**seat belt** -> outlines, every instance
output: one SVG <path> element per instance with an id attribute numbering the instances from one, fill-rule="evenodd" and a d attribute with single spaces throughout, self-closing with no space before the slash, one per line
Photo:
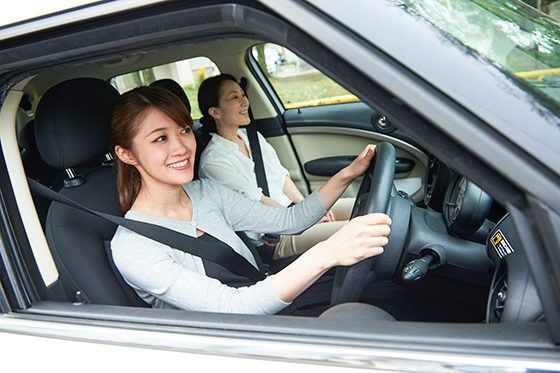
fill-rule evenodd
<path id="1" fill-rule="evenodd" d="M 258 137 L 257 128 L 251 107 L 249 107 L 248 111 L 250 119 L 250 125 L 245 126 L 246 130 L 252 157 L 255 167 L 255 172 L 257 181 L 257 185 L 261 188 L 264 195 L 270 198 L 270 195 L 260 144 Z M 260 247 L 260 255 L 264 263 L 271 264 L 275 247 L 281 236 L 272 234 L 265 234 L 263 237 L 265 244 Z M 243 77 L 240 82 L 240 86 L 247 95 L 247 80 Z"/>
<path id="2" fill-rule="evenodd" d="M 249 107 L 248 112 L 249 112 L 250 124 L 245 126 L 250 147 L 253 161 L 255 165 L 255 172 L 258 186 L 262 189 L 264 195 L 270 198 L 270 195 L 264 165 L 260 143 L 258 137 L 256 125 L 251 107 Z M 247 95 L 247 82 L 246 78 L 241 78 L 240 86 Z"/>
<path id="3" fill-rule="evenodd" d="M 171 247 L 201 258 L 211 261 L 224 267 L 239 275 L 244 276 L 252 280 L 257 282 L 266 278 L 263 269 L 263 264 L 257 252 L 253 252 L 254 248 L 249 247 L 257 263 L 258 269 L 253 266 L 248 260 L 233 250 L 212 243 L 197 239 L 165 227 L 121 217 L 92 210 L 56 192 L 32 179 L 27 178 L 31 191 L 40 197 L 67 205 L 100 217 L 113 223 L 124 227 L 146 237 Z"/>
<path id="4" fill-rule="evenodd" d="M 258 137 L 257 129 L 253 119 L 252 111 L 249 110 L 250 117 L 251 119 L 251 123 L 245 127 L 247 134 L 254 164 L 255 164 L 255 172 L 257 180 L 257 185 L 261 188 L 264 195 L 270 198 L 270 195 L 264 165 L 260 143 Z"/>

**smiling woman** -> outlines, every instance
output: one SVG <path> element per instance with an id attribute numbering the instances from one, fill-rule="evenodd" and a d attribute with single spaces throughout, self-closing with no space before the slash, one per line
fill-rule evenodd
<path id="1" fill-rule="evenodd" d="M 177 96 L 162 88 L 140 87 L 123 94 L 115 103 L 111 120 L 122 210 L 126 218 L 157 224 L 227 247 L 237 252 L 255 266 L 259 262 L 235 234 L 234 230 L 260 231 L 274 233 L 297 233 L 317 222 L 340 196 L 349 184 L 367 169 L 375 151 L 374 146 L 368 146 L 352 164 L 334 176 L 319 190 L 293 208 L 271 207 L 251 200 L 231 190 L 207 180 L 193 181 L 193 164 L 196 148 L 191 119 L 186 108 Z M 120 226 L 111 242 L 111 249 L 116 266 L 124 278 L 146 302 L 156 308 L 174 308 L 202 311 L 240 313 L 273 314 L 282 311 L 329 269 L 338 265 L 348 265 L 381 253 L 390 231 L 390 219 L 384 214 L 372 214 L 352 221 L 331 237 L 310 249 L 286 268 L 260 282 L 241 280 L 225 267 L 217 270 L 208 261 L 154 241 Z M 212 108 L 216 117 L 232 117 L 244 124 L 248 123 L 248 102 L 238 83 L 224 85 L 223 101 L 228 103 Z M 309 312 L 317 317 L 324 309 L 329 299 L 321 299 L 319 308 Z M 236 277 L 236 286 L 231 286 L 231 277 Z M 288 313 L 298 312 L 296 304 Z M 215 296 L 207 297 L 208 292 Z"/>
<path id="2" fill-rule="evenodd" d="M 169 185 L 181 185 L 192 181 L 196 143 L 192 130 L 192 120 L 184 104 L 178 97 L 164 89 L 137 88 L 133 93 L 121 97 L 121 105 L 116 107 L 112 116 L 112 127 L 114 150 L 117 156 L 117 177 L 122 211 L 124 213 L 132 208 L 149 210 L 165 207 L 153 202 L 158 198 L 152 193 L 162 196 L 167 195 Z M 178 163 L 186 162 L 185 166 L 176 168 Z M 148 189 L 148 182 L 155 188 Z"/>
<path id="3" fill-rule="evenodd" d="M 42 370 L 61 369 L 60 361 L 86 361 L 93 371 L 108 361 L 115 362 L 114 370 L 127 370 L 126 361 L 137 362 L 140 349 L 155 361 L 183 366 L 202 361 L 209 371 L 230 371 L 246 363 L 260 371 L 286 370 L 295 362 L 320 371 L 369 370 L 424 372 L 443 371 L 560 371 L 560 241 L 560 107 L 556 98 L 560 24 L 514 0 L 358 0 L 348 3 L 335 0 L 201 0 L 179 1 L 103 1 L 0 28 L 0 341 L 3 366 L 22 366 L 33 358 Z M 26 176 L 93 210 L 112 215 L 121 214 L 114 164 L 122 160 L 107 155 L 110 145 L 109 117 L 113 103 L 131 89 L 164 78 L 178 82 L 196 108 L 195 89 L 198 82 L 223 71 L 247 80 L 254 125 L 279 158 L 305 200 L 288 209 L 267 207 L 207 181 L 191 180 L 193 143 L 189 118 L 178 119 L 163 109 L 132 112 L 141 126 L 119 153 L 141 183 L 127 192 L 126 221 L 144 220 L 188 234 L 187 243 L 217 239 L 229 253 L 239 253 L 256 272 L 258 258 L 233 230 L 293 233 L 318 220 L 333 200 L 332 183 L 344 185 L 358 174 L 356 165 L 370 159 L 367 144 L 377 145 L 376 166 L 349 185 L 344 197 L 357 197 L 357 215 L 385 206 L 390 223 L 359 216 L 328 240 L 309 250 L 283 272 L 242 283 L 216 266 L 125 230 L 109 222 L 57 202 L 43 201 L 29 191 Z M 326 268 L 343 264 L 328 274 L 338 284 L 320 293 L 326 310 L 318 316 L 279 315 L 305 296 L 295 296 Z M 377 312 L 395 300 L 395 289 L 412 295 L 395 310 L 412 314 L 414 322 L 396 321 Z M 138 211 L 148 196 L 165 206 L 174 197 L 173 210 Z M 316 105 L 322 89 L 326 96 L 355 95 L 359 100 Z M 105 360 L 83 346 L 88 343 L 103 347 Z M 445 220 L 458 201 L 463 203 L 458 216 Z M 253 50 L 267 42 L 260 64 Z M 327 78 L 347 91 L 330 91 Z M 345 267 L 365 255 L 374 259 Z M 286 86 L 297 81 L 310 90 Z M 317 70 L 307 75 L 303 62 Z M 20 1 L 26 7 L 24 16 L 35 9 Z"/>

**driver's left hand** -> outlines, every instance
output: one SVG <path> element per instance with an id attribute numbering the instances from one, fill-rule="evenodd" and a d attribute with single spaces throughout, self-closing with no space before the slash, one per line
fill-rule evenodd
<path id="1" fill-rule="evenodd" d="M 365 173 L 369 166 L 375 154 L 376 146 L 371 144 L 369 144 L 353 162 L 347 168 L 351 176 L 354 178 L 361 176 Z"/>

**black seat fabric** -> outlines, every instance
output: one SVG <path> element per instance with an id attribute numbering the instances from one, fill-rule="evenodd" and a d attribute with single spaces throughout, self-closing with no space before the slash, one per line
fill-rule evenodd
<path id="1" fill-rule="evenodd" d="M 152 83 L 150 86 L 156 87 L 160 87 L 164 88 L 178 96 L 185 105 L 190 114 L 191 111 L 191 106 L 188 98 L 185 92 L 181 86 L 175 80 L 169 79 L 161 79 Z"/>
<path id="2" fill-rule="evenodd" d="M 42 157 L 48 165 L 61 169 L 73 168 L 101 157 L 110 151 L 110 128 L 109 121 L 112 104 L 120 94 L 107 82 L 91 78 L 78 78 L 58 84 L 45 93 L 37 108 L 35 128 L 37 147 Z M 116 229 L 115 225 L 95 216 L 53 201 L 48 211 L 45 231 L 49 245 L 54 257 L 68 301 L 75 301 L 78 290 L 84 302 L 100 304 L 131 306 L 148 306 L 114 273 L 103 243 L 111 239 Z M 84 182 L 72 187 L 65 184 L 60 193 L 91 209 L 115 215 L 121 215 L 115 174 L 112 166 L 100 166 L 87 170 L 83 175 Z"/>

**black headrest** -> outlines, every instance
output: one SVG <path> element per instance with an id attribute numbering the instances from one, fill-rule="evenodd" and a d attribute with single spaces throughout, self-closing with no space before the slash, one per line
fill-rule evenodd
<path id="1" fill-rule="evenodd" d="M 161 79 L 152 83 L 150 86 L 155 87 L 160 87 L 164 88 L 178 96 L 185 105 L 190 114 L 191 108 L 190 103 L 182 87 L 175 81 L 171 79 Z"/>
<path id="2" fill-rule="evenodd" d="M 110 117 L 113 103 L 119 95 L 118 91 L 107 82 L 93 78 L 77 78 L 60 83 L 49 89 L 42 97 L 37 108 L 35 120 L 35 138 L 40 155 L 49 166 L 61 169 L 65 169 L 75 167 L 100 157 L 109 152 L 111 139 L 110 128 Z"/>

